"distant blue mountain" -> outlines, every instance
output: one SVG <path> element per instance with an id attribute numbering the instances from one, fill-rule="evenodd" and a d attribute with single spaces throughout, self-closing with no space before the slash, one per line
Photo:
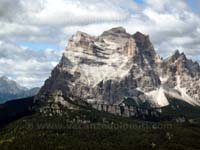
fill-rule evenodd
<path id="1" fill-rule="evenodd" d="M 36 88 L 29 89 L 20 85 L 16 82 L 12 80 L 8 79 L 9 78 L 5 76 L 1 76 L 3 77 L 0 77 L 0 103 L 3 103 L 10 100 L 15 99 L 23 98 L 33 96 L 37 94 L 40 88 L 36 87 Z"/>

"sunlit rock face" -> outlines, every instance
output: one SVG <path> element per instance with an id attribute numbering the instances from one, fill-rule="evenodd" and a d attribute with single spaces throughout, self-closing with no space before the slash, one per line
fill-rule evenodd
<path id="1" fill-rule="evenodd" d="M 152 107 L 156 106 L 164 106 L 168 105 L 167 95 L 181 99 L 195 105 L 199 103 L 200 92 L 199 85 L 195 82 L 199 81 L 199 64 L 187 59 L 185 55 L 177 52 L 172 56 L 162 61 L 159 56 L 155 51 L 153 46 L 148 36 L 138 32 L 132 35 L 127 33 L 125 29 L 121 27 L 117 27 L 104 32 L 99 36 L 95 37 L 79 31 L 74 34 L 69 40 L 67 46 L 59 63 L 53 70 L 50 78 L 46 80 L 36 99 L 42 101 L 47 101 L 50 94 L 57 90 L 62 91 L 63 95 L 74 98 L 78 98 L 91 103 L 104 104 L 121 104 L 124 100 L 124 98 L 131 98 L 138 103 L 141 102 L 149 102 Z M 195 89 L 189 91 L 190 87 L 188 87 L 184 91 L 182 88 L 186 87 L 183 82 L 186 80 L 190 83 L 187 84 L 195 85 Z"/>

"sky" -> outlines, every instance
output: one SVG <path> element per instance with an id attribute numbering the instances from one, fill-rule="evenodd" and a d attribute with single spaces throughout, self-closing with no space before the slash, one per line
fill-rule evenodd
<path id="1" fill-rule="evenodd" d="M 196 61 L 200 60 L 200 0 L 0 0 L 0 76 L 7 76 L 24 86 L 31 87 L 41 86 L 45 80 L 50 76 L 51 71 L 59 61 L 61 57 L 68 40 L 77 30 L 86 32 L 92 35 L 99 35 L 104 31 L 117 26 L 123 26 L 128 32 L 133 34 L 137 31 L 148 34 L 157 52 L 163 57 L 165 57 L 171 54 L 177 49 L 187 54 L 188 57 Z"/>

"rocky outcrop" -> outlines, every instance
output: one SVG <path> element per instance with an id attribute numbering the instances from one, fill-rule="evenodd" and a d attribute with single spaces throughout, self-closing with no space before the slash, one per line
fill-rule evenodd
<path id="1" fill-rule="evenodd" d="M 149 107 L 149 109 L 145 108 L 141 108 L 132 106 L 120 105 L 116 105 L 100 104 L 93 104 L 92 107 L 100 111 L 102 111 L 110 113 L 121 116 L 128 117 L 137 117 L 135 118 L 139 117 L 144 119 L 148 118 L 159 117 L 161 113 L 162 110 L 159 108 L 150 109 Z"/>
<path id="2" fill-rule="evenodd" d="M 159 77 L 155 75 L 150 65 L 148 57 L 152 57 L 155 52 L 145 53 L 144 56 L 140 50 L 139 44 L 138 48 L 134 37 L 127 33 L 126 33 L 125 29 L 121 28 L 114 28 L 104 32 L 100 37 L 94 37 L 82 32 L 78 32 L 70 38 L 68 45 L 60 62 L 53 71 L 51 77 L 46 81 L 44 86 L 41 90 L 39 95 L 40 99 L 51 93 L 55 90 L 61 90 L 66 95 L 72 95 L 74 96 L 90 102 L 95 101 L 111 104 L 122 102 L 125 97 L 134 96 L 137 92 L 136 88 L 140 87 L 146 91 L 149 91 L 154 89 L 160 84 Z M 144 42 L 142 46 L 144 46 L 150 42 L 147 37 L 143 34 Z M 150 46 L 146 45 L 146 51 L 154 51 L 154 49 Z M 151 61 L 155 61 L 152 58 Z"/>
<path id="3" fill-rule="evenodd" d="M 163 61 L 162 66 L 163 66 L 162 75 L 166 80 L 164 84 L 169 87 L 176 89 L 183 95 L 183 98 L 187 99 L 190 103 L 197 104 L 199 103 L 200 99 L 200 87 L 199 89 L 200 81 L 200 67 L 198 63 L 188 59 L 184 53 L 180 53 L 177 49 L 174 54 Z"/>
<path id="4" fill-rule="evenodd" d="M 195 105 L 199 105 L 200 92 L 199 89 L 199 64 L 187 59 L 185 55 L 176 51 L 174 55 L 162 61 L 159 56 L 155 51 L 153 46 L 148 36 L 138 32 L 133 35 L 127 33 L 125 29 L 121 27 L 117 27 L 104 32 L 99 36 L 95 37 L 79 31 L 70 38 L 61 60 L 57 66 L 53 70 L 50 78 L 46 80 L 44 85 L 41 89 L 35 100 L 41 102 L 45 102 L 49 100 L 49 95 L 59 89 L 65 97 L 69 97 L 73 99 L 80 99 L 95 105 L 107 105 L 109 106 L 122 104 L 125 98 L 130 98 L 137 103 L 143 104 L 149 103 L 149 107 L 160 107 L 168 105 L 167 97 L 170 96 L 186 101 L 191 104 Z M 107 108 L 111 111 L 112 111 L 112 108 Z"/>

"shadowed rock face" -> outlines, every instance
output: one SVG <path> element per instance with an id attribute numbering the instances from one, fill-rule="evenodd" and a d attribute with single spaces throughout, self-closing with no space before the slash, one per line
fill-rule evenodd
<path id="1" fill-rule="evenodd" d="M 105 104 L 121 104 L 126 96 L 140 102 L 149 102 L 153 106 L 164 106 L 168 103 L 161 100 L 166 99 L 165 94 L 172 94 L 174 96 L 181 98 L 186 101 L 190 98 L 189 103 L 194 100 L 197 105 L 198 101 L 193 99 L 192 94 L 190 94 L 186 91 L 187 98 L 182 97 L 181 92 L 171 92 L 170 88 L 175 89 L 174 91 L 182 90 L 179 84 L 183 81 L 182 76 L 187 76 L 187 80 L 190 78 L 199 81 L 199 64 L 187 59 L 184 54 L 177 52 L 172 56 L 165 60 L 161 60 L 159 56 L 155 51 L 151 42 L 148 36 L 138 32 L 133 35 L 127 33 L 125 29 L 121 27 L 117 27 L 104 32 L 100 36 L 96 37 L 87 34 L 79 31 L 70 38 L 61 60 L 52 72 L 51 77 L 47 79 L 44 85 L 35 99 L 41 101 L 48 101 L 48 96 L 55 91 L 58 90 L 62 91 L 63 95 L 74 98 L 78 98 L 92 103 Z M 190 84 L 194 84 L 192 80 Z M 199 89 L 195 92 L 199 93 Z"/>
<path id="2" fill-rule="evenodd" d="M 139 32 L 136 32 L 133 36 L 137 44 L 137 45 L 140 49 L 145 50 L 151 47 L 152 47 L 152 45 L 149 39 L 149 36 L 147 36 Z"/>

